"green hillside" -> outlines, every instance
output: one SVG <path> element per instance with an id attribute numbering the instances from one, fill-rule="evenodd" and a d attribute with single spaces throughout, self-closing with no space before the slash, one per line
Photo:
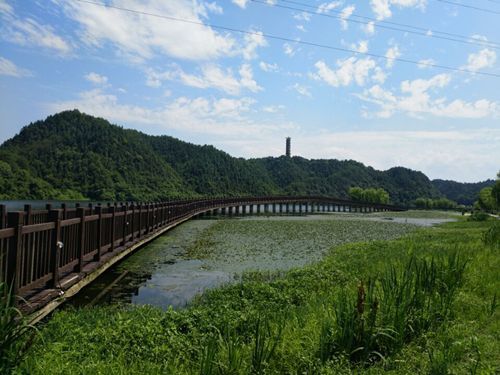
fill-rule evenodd
<path id="1" fill-rule="evenodd" d="M 432 184 L 438 189 L 441 194 L 454 201 L 460 204 L 471 205 L 478 199 L 478 195 L 480 190 L 486 187 L 492 186 L 495 184 L 495 180 L 487 180 L 482 182 L 474 183 L 461 183 L 453 181 L 436 179 L 432 181 Z"/>
<path id="2" fill-rule="evenodd" d="M 20 133 L 0 146 L 0 199 L 76 199 L 109 200 L 160 200 L 168 198 L 223 195 L 230 196 L 240 195 L 313 194 L 347 197 L 347 191 L 350 186 L 381 187 L 389 192 L 392 202 L 396 204 L 409 204 L 418 197 L 438 197 L 442 195 L 423 173 L 400 167 L 379 171 L 352 160 L 310 160 L 299 157 L 287 157 L 252 159 L 235 158 L 211 146 L 198 146 L 167 136 L 151 136 L 114 125 L 103 119 L 92 117 L 75 110 L 62 112 L 24 127 Z"/>

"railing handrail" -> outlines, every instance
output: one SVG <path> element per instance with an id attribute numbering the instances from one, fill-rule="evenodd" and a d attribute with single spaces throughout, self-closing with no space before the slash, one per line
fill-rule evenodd
<path id="1" fill-rule="evenodd" d="M 355 201 L 323 196 L 244 196 L 240 197 L 216 197 L 158 202 L 126 202 L 84 207 L 77 205 L 73 209 L 64 204 L 59 208 L 54 208 L 48 204 L 45 210 L 32 210 L 31 206 L 26 205 L 25 210 L 9 212 L 4 207 L 0 207 L 0 282 L 7 282 L 12 286 L 15 293 L 24 297 L 43 289 L 64 289 L 60 282 L 68 275 L 74 275 L 75 280 L 86 277 L 86 267 L 90 265 L 99 267 L 103 262 L 142 241 L 203 212 L 219 209 L 234 208 L 237 213 L 241 207 L 258 205 L 258 212 L 262 204 L 267 208 L 272 203 L 274 212 L 277 204 L 292 204 L 294 208 L 298 204 L 301 213 L 303 205 L 307 208 L 309 204 L 336 205 L 345 209 L 360 208 L 374 210 L 403 210 L 398 207 L 389 205 Z"/>

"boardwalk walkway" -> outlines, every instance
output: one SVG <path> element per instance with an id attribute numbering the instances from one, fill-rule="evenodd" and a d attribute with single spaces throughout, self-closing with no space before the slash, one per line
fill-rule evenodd
<path id="1" fill-rule="evenodd" d="M 328 197 L 247 197 L 183 200 L 158 203 L 131 203 L 116 205 L 79 207 L 69 208 L 64 205 L 57 210 L 48 205 L 45 210 L 32 210 L 28 204 L 23 211 L 9 212 L 0 204 L 0 281 L 12 286 L 13 292 L 18 296 L 21 310 L 32 315 L 34 320 L 40 319 L 64 301 L 94 280 L 111 266 L 135 250 L 179 224 L 193 217 L 207 213 L 214 214 L 242 215 L 258 213 L 276 213 L 285 214 L 319 212 L 356 212 L 399 211 L 403 209 L 394 206 L 357 202 Z"/>

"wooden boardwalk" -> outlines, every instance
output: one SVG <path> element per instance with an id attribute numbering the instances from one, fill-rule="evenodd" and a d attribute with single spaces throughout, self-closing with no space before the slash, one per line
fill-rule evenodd
<path id="1" fill-rule="evenodd" d="M 65 206 L 55 209 L 48 205 L 45 210 L 32 210 L 28 204 L 23 211 L 7 212 L 5 206 L 0 205 L 0 281 L 9 284 L 17 296 L 21 310 L 28 314 L 33 314 L 33 319 L 39 319 L 96 278 L 112 265 L 140 247 L 177 225 L 191 218 L 205 213 L 238 215 L 258 213 L 300 213 L 341 211 L 348 212 L 399 211 L 403 209 L 393 206 L 358 202 L 326 197 L 289 197 L 246 197 L 182 200 L 157 203 L 134 203 L 81 207 L 77 205 L 71 209 Z"/>

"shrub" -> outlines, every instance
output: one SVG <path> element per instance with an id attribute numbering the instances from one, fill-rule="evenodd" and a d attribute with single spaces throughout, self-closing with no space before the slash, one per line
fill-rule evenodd
<path id="1" fill-rule="evenodd" d="M 469 218 L 467 219 L 470 221 L 485 221 L 489 219 L 490 217 L 486 212 L 482 211 L 473 211 Z"/>

